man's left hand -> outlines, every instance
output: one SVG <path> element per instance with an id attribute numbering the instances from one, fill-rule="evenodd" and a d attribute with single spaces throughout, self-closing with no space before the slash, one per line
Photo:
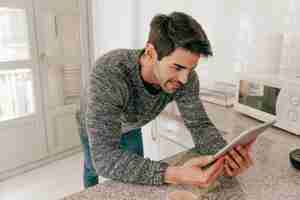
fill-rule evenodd
<path id="1" fill-rule="evenodd" d="M 232 150 L 225 156 L 224 175 L 227 176 L 233 177 L 238 175 L 242 173 L 251 166 L 253 165 L 253 161 L 250 155 L 251 147 L 253 145 L 254 141 L 244 146 L 238 146 Z"/>

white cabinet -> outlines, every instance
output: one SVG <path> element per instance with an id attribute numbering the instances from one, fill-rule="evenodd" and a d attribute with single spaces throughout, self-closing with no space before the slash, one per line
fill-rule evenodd
<path id="1" fill-rule="evenodd" d="M 185 127 L 184 123 L 179 114 L 176 104 L 174 102 L 169 104 L 166 108 L 156 119 L 144 126 L 142 132 L 143 132 L 144 156 L 152 159 L 153 160 L 161 160 L 193 147 L 194 145 L 191 135 L 187 128 Z"/>
<path id="2" fill-rule="evenodd" d="M 159 145 L 159 160 L 161 160 L 169 157 L 181 152 L 185 151 L 186 149 L 170 140 L 167 139 L 169 138 L 161 137 L 160 136 Z"/>
<path id="3" fill-rule="evenodd" d="M 143 146 L 144 150 L 144 156 L 145 158 L 149 158 L 153 160 L 160 160 L 159 151 L 159 142 L 158 142 L 160 138 L 158 136 L 157 131 L 155 131 L 156 125 L 155 127 L 156 120 L 154 120 L 142 127 Z"/>

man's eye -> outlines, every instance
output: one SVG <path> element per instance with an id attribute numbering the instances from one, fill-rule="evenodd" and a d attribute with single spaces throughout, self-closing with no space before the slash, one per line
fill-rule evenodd
<path id="1" fill-rule="evenodd" d="M 181 67 L 175 66 L 175 70 L 177 71 L 181 71 L 183 69 Z"/>

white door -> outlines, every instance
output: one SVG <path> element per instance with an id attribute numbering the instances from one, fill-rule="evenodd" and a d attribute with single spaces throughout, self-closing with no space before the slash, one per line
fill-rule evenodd
<path id="1" fill-rule="evenodd" d="M 89 65 L 88 62 L 89 61 L 87 43 L 87 38 L 88 32 L 87 27 L 87 20 L 84 11 L 85 0 L 35 0 L 35 5 L 37 20 L 39 48 L 40 52 L 42 73 L 43 89 L 44 93 L 48 140 L 50 153 L 55 153 L 71 149 L 80 145 L 78 131 L 74 113 L 79 106 L 81 80 L 83 69 L 87 69 Z"/>
<path id="2" fill-rule="evenodd" d="M 43 122 L 41 86 L 39 75 L 40 71 L 38 63 L 37 49 L 34 18 L 34 14 L 31 0 L 1 0 L 0 3 L 0 149 L 0 172 L 2 172 L 41 158 L 47 154 L 47 143 L 45 135 L 45 128 Z"/>

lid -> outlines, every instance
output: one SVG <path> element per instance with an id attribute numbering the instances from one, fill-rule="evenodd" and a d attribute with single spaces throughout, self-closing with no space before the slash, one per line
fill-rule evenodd
<path id="1" fill-rule="evenodd" d="M 300 149 L 296 149 L 291 152 L 290 153 L 290 160 L 291 164 L 297 169 L 300 169 Z"/>

